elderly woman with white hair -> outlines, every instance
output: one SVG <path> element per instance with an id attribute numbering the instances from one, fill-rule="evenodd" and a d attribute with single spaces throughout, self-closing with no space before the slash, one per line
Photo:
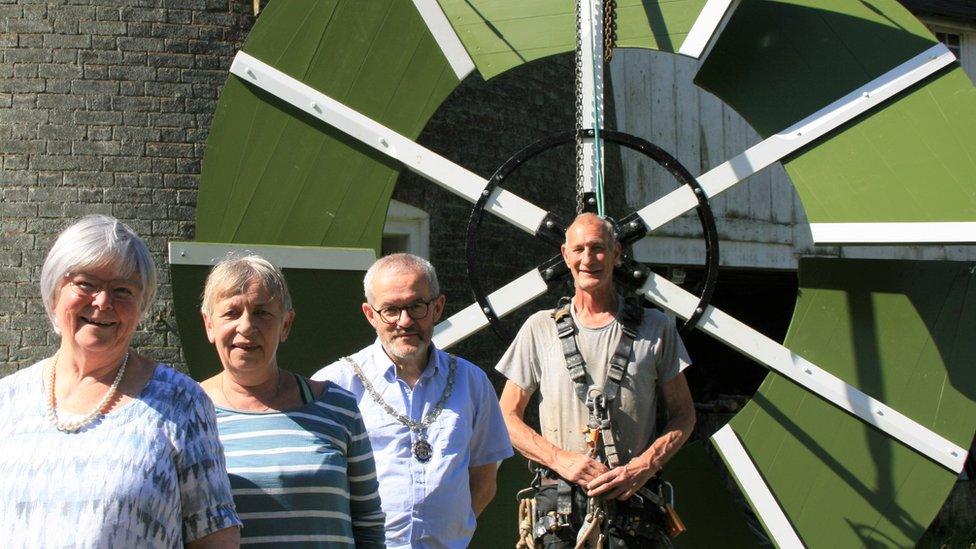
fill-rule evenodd
<path id="1" fill-rule="evenodd" d="M 0 528 L 6 546 L 27 547 L 234 547 L 238 543 L 240 522 L 234 509 L 212 405 L 198 385 L 185 375 L 136 353 L 129 347 L 137 327 L 152 303 L 156 292 L 156 270 L 146 244 L 128 227 L 112 217 L 97 215 L 82 218 L 58 235 L 41 269 L 41 297 L 61 345 L 53 356 L 0 380 Z"/>
<path id="2" fill-rule="evenodd" d="M 272 545 L 300 544 L 304 547 L 334 547 L 339 546 L 384 547 L 384 515 L 381 509 L 373 455 L 355 397 L 330 382 L 313 381 L 279 367 L 277 346 L 287 339 L 295 316 L 287 285 L 281 271 L 260 256 L 228 257 L 214 266 L 205 284 L 201 310 L 208 338 L 215 345 L 223 371 L 201 384 L 215 404 L 220 437 L 226 450 L 228 471 L 236 505 L 244 524 L 241 543 L 262 543 Z"/>

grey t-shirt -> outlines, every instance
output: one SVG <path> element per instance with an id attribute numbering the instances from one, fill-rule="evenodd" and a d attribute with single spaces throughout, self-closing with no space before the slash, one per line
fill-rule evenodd
<path id="1" fill-rule="evenodd" d="M 589 416 L 587 408 L 578 398 L 567 368 L 551 310 L 534 313 L 525 323 L 496 367 L 499 372 L 528 392 L 540 391 L 540 429 L 543 437 L 563 449 L 585 453 L 587 448 L 583 435 Z M 625 463 L 648 448 L 655 438 L 656 388 L 671 380 L 690 364 L 690 359 L 676 329 L 674 320 L 658 310 L 644 308 L 644 313 L 617 398 L 610 409 L 621 462 Z M 622 325 L 616 318 L 607 325 L 597 328 L 586 328 L 577 321 L 574 313 L 577 329 L 577 344 L 586 364 L 588 386 L 596 383 L 602 388 L 606 378 L 607 365 L 619 341 Z M 622 317 L 622 305 L 616 316 Z"/>

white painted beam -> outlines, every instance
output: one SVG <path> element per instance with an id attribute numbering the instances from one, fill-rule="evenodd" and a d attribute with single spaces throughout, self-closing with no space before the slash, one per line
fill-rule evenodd
<path id="1" fill-rule="evenodd" d="M 944 45 L 940 43 L 855 90 L 779 133 L 768 138 L 735 157 L 701 175 L 697 179 L 707 197 L 712 197 L 787 156 L 812 143 L 835 129 L 859 116 L 879 107 L 903 91 L 923 80 L 955 61 L 955 57 Z M 687 187 L 683 186 L 636 212 L 652 230 L 698 206 L 695 197 Z"/>
<path id="2" fill-rule="evenodd" d="M 885 222 L 883 223 L 811 223 L 810 228 L 814 243 L 820 245 L 859 244 L 931 244 L 935 243 L 972 244 L 976 243 L 976 222 Z"/>
<path id="3" fill-rule="evenodd" d="M 712 306 L 707 306 L 697 327 L 706 333 L 768 368 L 790 379 L 806 389 L 882 431 L 956 473 L 961 471 L 967 451 L 880 401 L 873 398 L 722 311 Z M 654 272 L 640 291 L 653 302 L 683 318 L 687 318 L 694 312 L 699 298 Z"/>
<path id="4" fill-rule="evenodd" d="M 415 6 L 436 41 L 459 80 L 463 79 L 474 70 L 475 64 L 468 53 L 436 0 L 413 0 Z"/>
<path id="5" fill-rule="evenodd" d="M 772 540 L 779 548 L 800 548 L 804 546 L 792 524 L 779 504 L 735 433 L 729 425 L 725 425 L 714 434 L 711 439 L 755 511 Z"/>
<path id="6" fill-rule="evenodd" d="M 698 59 L 707 51 L 721 32 L 738 3 L 738 0 L 707 0 L 678 51 L 679 54 Z"/>
<path id="7" fill-rule="evenodd" d="M 420 145 L 330 97 L 241 51 L 235 56 L 230 72 L 314 117 L 400 162 L 409 169 L 451 192 L 471 202 L 476 202 L 488 184 L 487 180 Z M 531 234 L 535 234 L 546 215 L 546 211 L 508 191 L 497 188 L 486 203 L 486 210 Z"/>
<path id="8" fill-rule="evenodd" d="M 280 268 L 301 269 L 366 271 L 376 259 L 374 250 L 369 248 L 312 247 L 252 244 L 191 242 L 169 242 L 169 263 L 173 265 L 189 265 L 212 266 L 230 254 L 258 254 Z"/>
<path id="9" fill-rule="evenodd" d="M 547 286 L 537 269 L 533 269 L 496 291 L 488 295 L 487 299 L 496 315 L 500 318 L 542 294 L 547 290 Z M 444 349 L 466 338 L 489 325 L 489 320 L 478 304 L 474 303 L 464 309 L 436 325 L 434 330 L 433 341 L 438 348 Z"/>

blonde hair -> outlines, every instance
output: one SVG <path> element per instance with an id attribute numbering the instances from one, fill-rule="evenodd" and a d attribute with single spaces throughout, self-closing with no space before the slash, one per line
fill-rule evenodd
<path id="1" fill-rule="evenodd" d="M 243 256 L 231 253 L 215 265 L 208 275 L 201 298 L 201 312 L 208 317 L 212 314 L 213 305 L 219 300 L 227 296 L 243 294 L 252 280 L 256 278 L 271 295 L 273 300 L 280 300 L 285 311 L 293 310 L 291 297 L 283 274 L 279 269 L 263 257 L 253 254 Z"/>

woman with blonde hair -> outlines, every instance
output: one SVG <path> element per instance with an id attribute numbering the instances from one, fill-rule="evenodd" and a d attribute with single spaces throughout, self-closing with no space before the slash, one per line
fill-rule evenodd
<path id="1" fill-rule="evenodd" d="M 208 338 L 216 347 L 223 371 L 201 383 L 215 404 L 219 433 L 227 454 L 228 472 L 237 508 L 245 525 L 242 542 L 278 544 L 301 543 L 308 546 L 337 546 L 382 547 L 384 542 L 384 515 L 381 510 L 374 462 L 368 437 L 354 397 L 332 383 L 312 381 L 278 366 L 277 346 L 287 339 L 295 316 L 287 285 L 281 271 L 260 256 L 251 255 L 243 257 L 230 257 L 216 264 L 206 281 L 201 310 Z"/>

